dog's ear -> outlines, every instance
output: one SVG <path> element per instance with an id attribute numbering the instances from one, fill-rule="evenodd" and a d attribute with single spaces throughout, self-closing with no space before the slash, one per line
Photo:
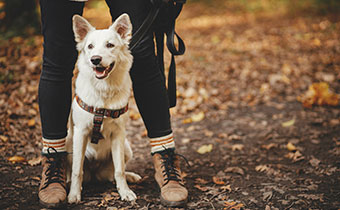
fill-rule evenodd
<path id="1" fill-rule="evenodd" d="M 121 15 L 115 20 L 115 21 L 110 28 L 111 29 L 115 30 L 121 37 L 122 39 L 127 41 L 129 42 L 132 36 L 132 25 L 129 16 L 125 13 Z"/>
<path id="2" fill-rule="evenodd" d="M 75 41 L 78 42 L 80 42 L 85 38 L 89 31 L 95 30 L 95 28 L 84 18 L 78 15 L 74 15 L 72 20 L 73 22 L 73 29 L 75 37 Z"/>

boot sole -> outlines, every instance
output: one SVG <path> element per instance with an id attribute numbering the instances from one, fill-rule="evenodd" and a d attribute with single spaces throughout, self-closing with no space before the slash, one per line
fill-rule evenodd
<path id="1" fill-rule="evenodd" d="M 160 194 L 160 200 L 162 205 L 168 207 L 186 207 L 188 200 L 188 198 L 182 201 L 171 201 L 165 200 Z M 161 194 L 161 190 L 158 184 L 157 183 L 156 181 L 155 184 L 154 182 L 155 186 L 155 187 L 159 194 L 160 192 Z"/>
<path id="2" fill-rule="evenodd" d="M 185 207 L 187 203 L 187 200 L 189 199 L 186 199 L 182 201 L 168 201 L 162 198 L 164 197 L 160 196 L 161 204 L 168 207 Z"/>
<path id="3" fill-rule="evenodd" d="M 57 209 L 65 207 L 67 203 L 66 200 L 62 202 L 58 203 L 48 203 L 44 202 L 39 199 L 39 202 L 43 207 L 51 209 Z"/>

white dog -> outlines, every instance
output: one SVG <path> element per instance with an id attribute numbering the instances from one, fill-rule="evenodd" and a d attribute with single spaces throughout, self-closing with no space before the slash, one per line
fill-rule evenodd
<path id="1" fill-rule="evenodd" d="M 133 59 L 128 47 L 132 31 L 132 27 L 128 14 L 123 14 L 107 29 L 101 30 L 97 30 L 92 26 L 83 18 L 77 15 L 73 16 L 73 28 L 77 44 L 77 48 L 80 52 L 78 60 L 78 65 L 79 73 L 75 85 L 75 90 L 76 96 L 72 104 L 72 110 L 70 116 L 70 127 L 66 145 L 69 153 L 73 153 L 73 157 L 70 157 L 68 163 L 73 166 L 67 168 L 67 180 L 71 179 L 70 191 L 68 197 L 69 203 L 79 203 L 81 200 L 81 193 L 82 181 L 89 181 L 92 175 L 97 179 L 101 181 L 105 180 L 116 181 L 117 188 L 122 200 L 126 200 L 131 201 L 136 199 L 135 193 L 128 188 L 127 181 L 135 182 L 141 179 L 140 176 L 131 172 L 125 172 L 125 166 L 127 161 L 132 158 L 132 151 L 126 137 L 125 125 L 128 118 L 126 111 L 131 89 L 131 82 L 129 72 Z"/>

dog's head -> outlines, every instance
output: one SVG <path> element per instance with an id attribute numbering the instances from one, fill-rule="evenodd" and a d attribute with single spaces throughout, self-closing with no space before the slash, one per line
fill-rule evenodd
<path id="1" fill-rule="evenodd" d="M 73 29 L 75 36 L 75 40 L 77 43 L 77 49 L 83 54 L 88 65 L 92 67 L 94 76 L 98 79 L 103 79 L 109 76 L 110 73 L 120 61 L 126 57 L 126 54 L 130 54 L 128 47 L 131 37 L 132 29 L 132 25 L 129 16 L 126 14 L 122 14 L 108 29 L 96 30 L 87 20 L 82 17 L 78 15 L 73 15 Z"/>

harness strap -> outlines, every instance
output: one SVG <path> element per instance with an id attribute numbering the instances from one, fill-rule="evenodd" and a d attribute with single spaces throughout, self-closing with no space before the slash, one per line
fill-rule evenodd
<path id="1" fill-rule="evenodd" d="M 153 23 L 159 14 L 162 7 L 169 7 L 171 10 L 171 17 L 168 17 L 170 21 L 168 26 L 164 28 L 156 28 L 154 33 L 155 33 L 156 44 L 157 50 L 157 58 L 162 74 L 165 79 L 164 68 L 164 38 L 165 34 L 167 36 L 166 43 L 168 49 L 171 54 L 171 61 L 169 69 L 168 78 L 168 93 L 169 103 L 170 107 L 176 107 L 176 70 L 175 55 L 183 55 L 185 51 L 185 45 L 183 41 L 175 31 L 175 25 L 176 19 L 179 15 L 186 0 L 151 0 L 152 7 L 148 15 L 145 20 L 132 37 L 130 45 L 131 52 L 138 44 L 151 27 Z M 175 40 L 177 39 L 178 47 L 176 49 Z"/>
<path id="2" fill-rule="evenodd" d="M 99 140 L 104 138 L 101 132 L 100 132 L 104 117 L 117 118 L 121 117 L 120 116 L 128 111 L 128 104 L 124 107 L 120 109 L 114 110 L 112 109 L 96 108 L 92 106 L 87 105 L 85 102 L 80 99 L 78 95 L 75 96 L 75 97 L 78 104 L 82 109 L 90 113 L 94 114 L 93 122 L 93 126 L 91 138 L 91 143 L 97 144 Z"/>

